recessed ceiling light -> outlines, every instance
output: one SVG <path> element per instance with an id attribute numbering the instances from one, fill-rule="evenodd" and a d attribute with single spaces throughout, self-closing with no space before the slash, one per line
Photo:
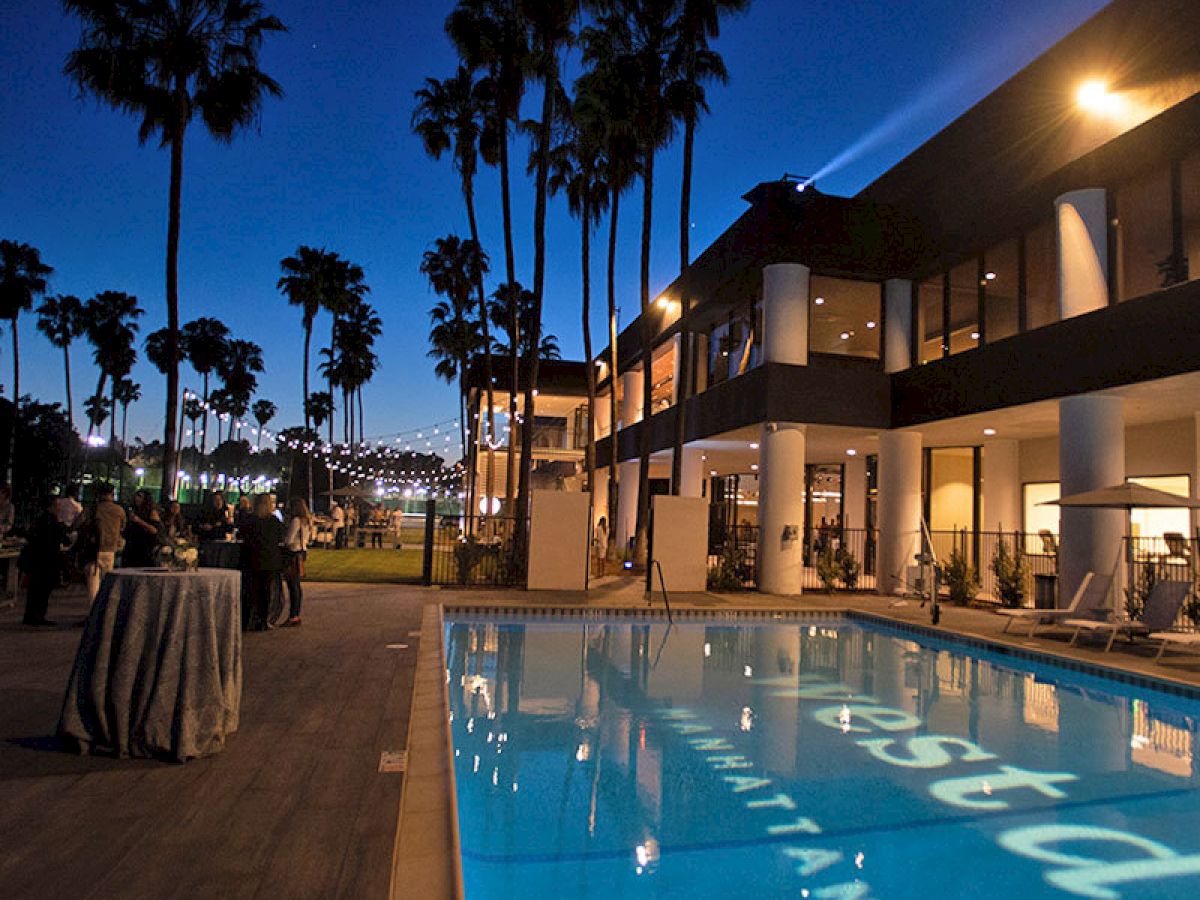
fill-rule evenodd
<path id="1" fill-rule="evenodd" d="M 751 467 L 750 467 L 752 471 L 757 471 L 759 467 L 758 464 L 751 464 Z"/>
<path id="2" fill-rule="evenodd" d="M 814 304 L 818 306 L 825 304 L 825 298 L 819 296 L 814 299 Z"/>
<path id="3" fill-rule="evenodd" d="M 750 449 L 759 449 L 759 444 L 756 442 L 751 442 L 749 445 Z"/>
<path id="4" fill-rule="evenodd" d="M 983 434 L 986 436 L 994 436 L 997 432 L 995 428 L 988 427 L 983 429 Z"/>
<path id="5" fill-rule="evenodd" d="M 850 338 L 850 333 L 844 330 L 840 335 L 841 340 L 845 341 Z"/>
<path id="6" fill-rule="evenodd" d="M 981 334 L 977 331 L 973 331 L 970 335 L 972 340 L 979 340 Z"/>
<path id="7" fill-rule="evenodd" d="M 873 320 L 869 320 L 866 324 L 867 329 L 872 329 L 876 328 L 876 322 Z"/>
<path id="8" fill-rule="evenodd" d="M 857 455 L 857 450 L 853 448 L 846 449 L 846 455 L 852 457 Z"/>
<path id="9" fill-rule="evenodd" d="M 985 279 L 988 281 L 992 281 L 996 280 L 997 276 L 995 272 L 990 271 L 985 274 Z"/>
<path id="10" fill-rule="evenodd" d="M 710 470 L 710 476 L 714 477 L 718 475 L 716 470 Z"/>

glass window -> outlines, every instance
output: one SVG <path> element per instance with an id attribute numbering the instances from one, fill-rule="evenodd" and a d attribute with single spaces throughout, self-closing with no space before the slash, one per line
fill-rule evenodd
<path id="1" fill-rule="evenodd" d="M 978 316 L 979 292 L 979 283 L 978 260 L 973 258 L 952 270 L 950 274 L 950 317 L 949 340 L 950 354 L 956 354 L 977 347 L 980 337 Z"/>
<path id="2" fill-rule="evenodd" d="M 1024 484 L 1024 529 L 1027 535 L 1025 551 L 1030 554 L 1053 555 L 1056 551 L 1058 536 L 1060 532 L 1060 511 L 1058 506 L 1044 504 L 1060 498 L 1060 486 L 1058 482 L 1036 482 Z"/>
<path id="3" fill-rule="evenodd" d="M 1190 514 L 1187 509 L 1155 508 L 1136 508 L 1131 511 L 1131 524 L 1132 534 L 1135 539 L 1162 539 L 1164 534 L 1173 533 L 1186 536 L 1190 533 Z M 1185 497 L 1189 496 L 1190 480 L 1188 475 L 1175 476 L 1131 477 L 1127 481 L 1146 487 Z"/>
<path id="4" fill-rule="evenodd" d="M 881 290 L 878 283 L 813 276 L 810 282 L 810 348 L 811 352 L 878 358 L 880 343 L 879 315 Z"/>
<path id="5" fill-rule="evenodd" d="M 1017 333 L 1019 329 L 1019 260 L 1016 240 L 1008 240 L 985 253 L 983 285 L 984 291 L 985 338 L 989 344 Z"/>
<path id="6" fill-rule="evenodd" d="M 729 376 L 729 359 L 731 355 L 730 323 L 726 322 L 715 326 L 710 332 L 708 342 L 708 373 L 707 382 L 710 387 L 727 380 Z"/>
<path id="7" fill-rule="evenodd" d="M 975 452 L 973 447 L 936 448 L 929 451 L 928 490 L 929 524 L 935 555 L 943 562 L 947 560 L 952 549 L 956 547 L 967 552 L 969 561 L 974 559 L 975 499 Z M 965 528 L 967 533 L 965 538 L 962 533 Z"/>
<path id="8" fill-rule="evenodd" d="M 941 358 L 945 355 L 943 317 L 943 276 L 939 275 L 921 283 L 918 288 L 918 349 L 919 361 L 923 364 Z"/>
<path id="9" fill-rule="evenodd" d="M 1054 220 L 1048 220 L 1030 231 L 1025 238 L 1025 263 L 1027 327 L 1031 329 L 1042 327 L 1059 320 L 1057 261 L 1057 241 Z"/>
<path id="10" fill-rule="evenodd" d="M 651 400 L 653 413 L 657 413 L 670 407 L 674 402 L 674 380 L 676 361 L 675 344 L 673 340 L 665 343 L 654 352 L 652 359 L 652 391 Z"/>
<path id="11" fill-rule="evenodd" d="M 1116 255 L 1118 262 L 1118 298 L 1123 301 L 1155 292 L 1173 281 L 1169 276 L 1170 258 L 1172 253 L 1171 200 L 1170 168 L 1153 173 L 1119 188 L 1116 193 Z"/>
<path id="12" fill-rule="evenodd" d="M 1186 263 L 1186 270 L 1180 273 L 1187 278 L 1200 278 L 1200 153 L 1196 153 L 1184 160 L 1181 167 L 1183 252 Z"/>

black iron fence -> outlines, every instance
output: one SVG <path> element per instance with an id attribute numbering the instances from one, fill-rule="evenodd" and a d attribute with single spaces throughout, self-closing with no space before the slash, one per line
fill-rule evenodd
<path id="1" fill-rule="evenodd" d="M 463 517 L 437 516 L 431 513 L 426 518 L 422 580 L 426 585 L 506 587 L 523 586 L 525 577 L 522 541 L 527 534 L 526 521 L 512 517 Z"/>

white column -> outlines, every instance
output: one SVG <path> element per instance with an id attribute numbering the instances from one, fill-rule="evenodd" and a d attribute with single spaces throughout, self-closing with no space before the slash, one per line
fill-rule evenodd
<path id="1" fill-rule="evenodd" d="M 1065 398 L 1059 402 L 1059 451 L 1061 492 L 1063 496 L 1124 483 L 1125 475 L 1125 435 L 1122 399 L 1115 397 L 1093 395 Z M 1104 576 L 1111 574 L 1118 559 L 1125 528 L 1125 513 L 1119 510 L 1063 507 L 1061 511 L 1061 536 L 1059 558 L 1059 603 L 1067 604 L 1088 570 Z"/>
<path id="2" fill-rule="evenodd" d="M 806 425 L 792 423 L 767 423 L 763 426 L 760 453 L 759 541 L 757 559 L 759 590 L 766 593 L 791 595 L 800 594 L 803 568 L 804 484 L 806 454 Z"/>
<path id="3" fill-rule="evenodd" d="M 843 495 L 843 526 L 849 529 L 862 529 L 866 527 L 866 510 L 867 496 L 866 473 L 866 458 L 860 455 L 846 458 L 844 469 L 842 489 Z"/>
<path id="4" fill-rule="evenodd" d="M 1019 456 L 1019 443 L 1015 440 L 995 440 L 984 442 L 982 450 L 982 495 L 983 517 L 982 530 L 988 532 L 1004 531 L 1011 533 L 1021 527 Z"/>
<path id="5" fill-rule="evenodd" d="M 685 446 L 682 451 L 682 457 L 680 479 L 680 496 L 691 497 L 702 497 L 702 488 L 705 475 L 705 468 L 702 451 L 698 448 L 690 448 Z"/>
<path id="6" fill-rule="evenodd" d="M 885 282 L 885 304 L 883 352 L 885 372 L 890 373 L 901 371 L 912 366 L 912 334 L 913 330 L 912 311 L 912 282 L 904 279 L 890 279 Z"/>
<path id="7" fill-rule="evenodd" d="M 595 477 L 596 481 L 592 488 L 592 500 L 591 533 L 594 538 L 596 526 L 602 517 L 607 519 L 608 513 L 608 467 L 597 468 Z"/>
<path id="8" fill-rule="evenodd" d="M 915 565 L 914 556 L 920 551 L 921 513 L 921 461 L 922 437 L 917 432 L 884 431 L 880 436 L 878 483 L 878 506 L 880 533 L 877 553 L 878 591 L 884 595 L 903 591 L 908 565 Z"/>
<path id="9" fill-rule="evenodd" d="M 1108 271 L 1107 206 L 1105 189 L 1094 188 L 1068 192 L 1055 200 L 1059 267 L 1059 310 L 1061 320 L 1076 316 L 1107 306 L 1108 301 L 1107 275 Z"/>
<path id="10" fill-rule="evenodd" d="M 765 361 L 795 365 L 808 365 L 808 339 L 809 267 L 799 264 L 785 263 L 769 265 L 763 268 L 763 352 Z"/>
<path id="11" fill-rule="evenodd" d="M 608 435 L 612 431 L 610 393 L 606 391 L 597 397 L 596 404 L 596 416 L 594 434 L 597 440 Z"/>
<path id="12" fill-rule="evenodd" d="M 626 371 L 622 375 L 622 390 L 623 394 L 621 407 L 622 427 L 628 427 L 642 420 L 643 414 L 643 388 L 641 376 L 641 367 L 639 366 Z"/>
<path id="13" fill-rule="evenodd" d="M 618 552 L 624 552 L 629 545 L 629 540 L 635 536 L 637 508 L 638 480 L 638 460 L 633 460 L 619 463 L 618 505 L 616 529 L 617 545 Z"/>

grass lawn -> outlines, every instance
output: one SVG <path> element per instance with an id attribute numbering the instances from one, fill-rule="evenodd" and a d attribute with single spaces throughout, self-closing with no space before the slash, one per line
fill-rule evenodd
<path id="1" fill-rule="evenodd" d="M 394 583 L 419 581 L 421 577 L 423 553 L 420 549 L 403 550 L 365 549 L 338 550 L 310 549 L 308 553 L 305 581 L 344 582 Z"/>

